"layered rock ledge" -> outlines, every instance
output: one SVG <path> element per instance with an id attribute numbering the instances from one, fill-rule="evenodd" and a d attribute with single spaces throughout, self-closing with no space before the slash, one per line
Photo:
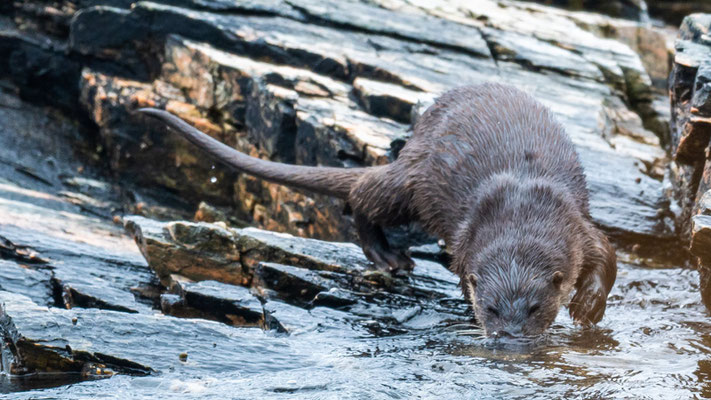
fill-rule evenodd
<path id="1" fill-rule="evenodd" d="M 272 230 L 328 239 L 353 240 L 352 223 L 339 200 L 310 196 L 233 173 L 194 153 L 194 149 L 157 125 L 129 114 L 138 106 L 155 106 L 172 111 L 215 137 L 249 154 L 285 162 L 350 167 L 391 162 L 407 138 L 409 124 L 437 94 L 453 86 L 499 80 L 524 88 L 553 109 L 575 141 L 588 174 L 594 218 L 601 226 L 622 238 L 631 235 L 652 247 L 675 237 L 662 180 L 666 156 L 659 144 L 667 139 L 666 114 L 644 65 L 666 65 L 666 51 L 651 53 L 642 48 L 645 59 L 607 33 L 631 43 L 665 43 L 661 32 L 613 19 L 515 3 L 484 2 L 476 7 L 463 3 L 418 5 L 404 1 L 371 3 L 300 0 L 261 3 L 180 1 L 140 2 L 108 1 L 64 3 L 64 18 L 46 19 L 41 9 L 33 14 L 21 7 L 15 9 L 15 20 L 28 25 L 39 25 L 53 41 L 35 44 L 16 30 L 3 31 L 10 44 L 5 51 L 18 73 L 23 94 L 31 98 L 38 85 L 27 64 L 34 58 L 67 61 L 59 79 L 79 82 L 79 89 L 46 100 L 65 106 L 78 100 L 78 112 L 87 115 L 99 128 L 98 142 L 105 151 L 114 172 L 141 185 L 167 188 L 195 205 L 202 200 L 232 209 L 239 219 Z"/>

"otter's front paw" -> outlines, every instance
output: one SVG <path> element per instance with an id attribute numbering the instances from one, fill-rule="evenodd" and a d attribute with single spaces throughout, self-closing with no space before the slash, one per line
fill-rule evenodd
<path id="1" fill-rule="evenodd" d="M 569 312 L 575 323 L 583 325 L 590 325 L 595 324 L 601 320 L 606 309 L 607 293 L 604 286 L 598 277 L 591 276 L 578 288 L 569 305 Z"/>

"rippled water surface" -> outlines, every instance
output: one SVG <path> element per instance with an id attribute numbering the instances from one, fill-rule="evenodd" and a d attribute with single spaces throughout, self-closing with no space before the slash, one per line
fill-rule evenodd
<path id="1" fill-rule="evenodd" d="M 657 270 L 621 265 L 616 287 L 611 295 L 606 316 L 597 328 L 589 329 L 575 328 L 564 309 L 546 338 L 533 346 L 501 346 L 475 335 L 459 304 L 447 310 L 440 305 L 425 304 L 406 313 L 403 333 L 389 331 L 375 335 L 364 311 L 359 316 L 320 307 L 310 311 L 316 323 L 288 336 L 265 332 L 263 340 L 269 354 L 254 354 L 253 368 L 220 371 L 199 375 L 191 372 L 190 360 L 181 368 L 150 377 L 116 376 L 107 380 L 82 382 L 54 388 L 11 393 L 11 398 L 90 398 L 96 396 L 122 398 L 179 396 L 183 398 L 302 398 L 349 398 L 358 399 L 381 398 L 645 398 L 655 399 L 711 397 L 711 323 L 698 295 L 695 271 L 676 269 Z M 31 383 L 5 379 L 0 385 L 16 390 Z M 447 290 L 457 290 L 453 283 Z"/>

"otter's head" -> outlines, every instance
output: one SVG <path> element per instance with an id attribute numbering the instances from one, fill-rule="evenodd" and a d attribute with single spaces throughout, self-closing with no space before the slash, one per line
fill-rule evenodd
<path id="1" fill-rule="evenodd" d="M 467 271 L 462 278 L 462 285 L 465 293 L 472 305 L 476 318 L 490 337 L 527 337 L 542 334 L 556 318 L 560 307 L 571 291 L 576 277 L 572 273 L 575 269 L 561 250 L 539 242 L 509 240 L 489 246 L 474 257 Z"/>

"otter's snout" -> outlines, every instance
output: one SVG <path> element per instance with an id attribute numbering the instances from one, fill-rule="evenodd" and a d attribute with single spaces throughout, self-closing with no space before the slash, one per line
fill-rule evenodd
<path id="1" fill-rule="evenodd" d="M 492 332 L 491 337 L 498 339 L 498 338 L 507 339 L 511 339 L 520 338 L 525 336 L 520 325 L 514 325 Z"/>

